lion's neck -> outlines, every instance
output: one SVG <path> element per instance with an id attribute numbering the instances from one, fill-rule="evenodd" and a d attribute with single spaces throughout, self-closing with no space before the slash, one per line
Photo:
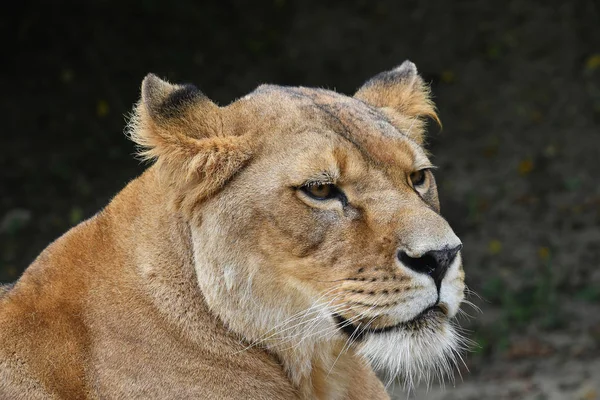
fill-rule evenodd
<path id="1" fill-rule="evenodd" d="M 285 354 L 283 358 L 288 366 L 290 375 L 294 378 L 302 396 L 307 399 L 326 399 L 331 400 L 348 398 L 348 390 L 352 383 L 351 380 L 352 372 L 361 361 L 356 358 L 352 351 L 344 347 L 342 342 L 323 342 L 316 345 L 305 357 L 298 357 L 298 351 L 291 354 Z M 308 367 L 302 363 L 309 361 Z"/>
<path id="2" fill-rule="evenodd" d="M 106 217 L 114 221 L 114 225 L 121 227 L 119 234 L 124 236 L 116 242 L 135 243 L 135 246 L 123 249 L 135 270 L 130 272 L 135 285 L 140 288 L 153 306 L 161 315 L 192 341 L 196 341 L 211 319 L 209 310 L 198 287 L 191 245 L 189 225 L 181 215 L 171 209 L 165 200 L 164 192 L 168 190 L 168 182 L 161 181 L 154 167 L 150 167 L 145 173 L 132 182 L 118 194 L 105 211 Z M 128 216 L 126 220 L 122 220 L 124 215 Z"/>

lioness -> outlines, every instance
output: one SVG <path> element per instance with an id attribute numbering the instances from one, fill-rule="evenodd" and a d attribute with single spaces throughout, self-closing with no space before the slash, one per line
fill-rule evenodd
<path id="1" fill-rule="evenodd" d="M 128 130 L 143 157 L 157 161 L 122 190 L 104 210 L 67 232 L 44 250 L 12 288 L 0 294 L 0 399 L 127 399 L 131 398 L 266 399 L 384 399 L 389 397 L 372 368 L 382 368 L 409 381 L 447 371 L 462 343 L 450 321 L 459 310 L 464 288 L 459 239 L 441 215 L 432 166 L 423 147 L 425 119 L 437 117 L 429 93 L 414 64 L 407 61 L 395 69 L 373 77 L 350 98 L 329 90 L 265 85 L 225 107 L 218 107 L 192 85 L 173 85 L 148 74 Z"/>

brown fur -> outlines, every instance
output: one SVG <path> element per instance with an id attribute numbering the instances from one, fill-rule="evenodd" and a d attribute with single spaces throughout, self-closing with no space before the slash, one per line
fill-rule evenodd
<path id="1" fill-rule="evenodd" d="M 276 325 L 325 296 L 332 306 L 352 305 L 340 313 L 346 318 L 371 319 L 372 328 L 397 324 L 399 319 L 384 311 L 399 304 L 417 310 L 411 299 L 425 286 L 394 262 L 398 247 L 418 242 L 415 232 L 440 243 L 452 234 L 441 217 L 433 177 L 429 178 L 427 192 L 420 195 L 407 184 L 407 174 L 429 165 L 422 147 L 422 122 L 410 125 L 406 122 L 436 116 L 427 91 L 412 65 L 402 64 L 402 79 L 372 80 L 356 93 L 358 100 L 323 90 L 266 86 L 221 109 L 194 88 L 172 85 L 150 75 L 145 79 L 129 132 L 145 158 L 157 160 L 144 174 L 127 185 L 104 210 L 66 233 L 45 249 L 10 290 L 0 294 L 0 398 L 29 399 L 131 398 L 384 399 L 388 395 L 368 364 L 328 319 L 314 323 L 332 325 L 332 333 L 319 339 L 273 331 Z M 345 209 L 335 202 L 322 204 L 303 197 L 297 188 L 314 175 L 326 172 L 345 191 L 350 203 Z M 448 282 L 462 283 L 462 270 Z"/>

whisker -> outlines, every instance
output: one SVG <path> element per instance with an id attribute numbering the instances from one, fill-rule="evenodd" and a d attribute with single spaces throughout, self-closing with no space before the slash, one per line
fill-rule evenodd
<path id="1" fill-rule="evenodd" d="M 475 311 L 480 314 L 482 314 L 483 313 L 480 307 L 479 307 L 470 301 L 468 300 L 463 300 L 462 303 L 470 307 Z"/>
<path id="2" fill-rule="evenodd" d="M 306 339 L 311 338 L 316 336 L 317 340 L 323 338 L 321 337 L 329 336 L 336 333 L 338 330 L 338 325 L 329 325 L 323 329 L 308 333 L 302 331 L 303 335 L 300 341 L 294 345 L 283 349 L 286 350 L 294 350 L 298 348 Z M 334 308 L 332 313 L 343 312 L 351 310 L 351 306 L 346 308 Z M 286 342 L 297 337 L 297 335 L 291 335 L 287 337 L 282 343 Z M 327 318 L 329 318 L 332 316 L 328 313 Z"/>
<path id="3" fill-rule="evenodd" d="M 326 377 L 328 377 L 332 371 L 336 363 L 340 357 L 346 350 L 350 348 L 356 339 L 361 336 L 368 327 L 377 317 L 372 317 L 370 321 L 364 326 L 362 330 L 356 330 L 352 332 L 352 333 L 346 341 L 335 360 L 330 368 Z M 359 313 L 356 317 L 363 317 L 364 315 L 363 313 Z M 356 333 L 356 336 L 353 340 L 353 337 Z"/>
<path id="4" fill-rule="evenodd" d="M 465 284 L 465 288 L 464 290 L 466 295 L 470 296 L 474 296 L 483 301 L 485 301 L 479 294 L 467 286 Z"/>
<path id="5" fill-rule="evenodd" d="M 311 319 L 279 331 L 279 333 L 284 332 L 292 328 L 308 324 L 310 324 L 308 328 L 312 329 L 313 325 L 315 324 L 324 316 L 328 318 L 330 314 L 328 307 L 331 303 L 340 296 L 335 296 L 328 304 L 324 305 L 323 310 L 317 310 L 319 311 L 316 316 L 311 318 Z M 296 337 L 296 335 L 292 335 L 285 337 L 281 337 L 284 339 L 288 339 Z M 305 334 L 301 340 L 299 344 L 307 337 L 312 336 Z M 341 309 L 342 305 L 332 308 L 335 310 Z"/>
<path id="6" fill-rule="evenodd" d="M 304 320 L 308 315 L 322 311 L 321 307 L 325 308 L 338 297 L 336 296 L 324 305 L 319 301 L 328 294 L 338 289 L 338 287 L 334 287 L 319 296 L 308 309 L 302 310 L 294 314 L 290 317 L 264 333 L 263 337 L 259 338 L 245 348 L 235 353 L 236 354 L 247 350 L 276 336 L 280 333 L 294 328 L 307 322 L 306 320 L 300 323 L 292 325 L 282 330 L 276 330 L 279 328 L 286 325 L 295 320 L 299 319 Z"/>

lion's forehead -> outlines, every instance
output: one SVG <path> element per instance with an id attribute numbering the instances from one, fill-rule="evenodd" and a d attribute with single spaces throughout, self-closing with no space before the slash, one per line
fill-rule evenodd
<path id="1" fill-rule="evenodd" d="M 416 143 L 392 124 L 384 113 L 360 100 L 330 90 L 299 87 L 288 87 L 273 85 L 262 85 L 246 98 L 259 97 L 268 104 L 267 109 L 285 116 L 296 113 L 285 114 L 285 108 L 300 110 L 300 116 L 306 120 L 315 119 L 326 124 L 326 128 L 335 132 L 353 144 L 366 156 L 370 159 L 384 165 L 395 165 L 409 168 L 415 163 L 415 159 L 426 158 L 424 150 Z"/>

